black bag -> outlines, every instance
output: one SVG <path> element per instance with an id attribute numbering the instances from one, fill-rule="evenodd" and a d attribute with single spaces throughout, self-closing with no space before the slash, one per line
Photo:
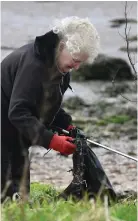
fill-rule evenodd
<path id="1" fill-rule="evenodd" d="M 72 168 L 73 175 L 73 179 L 69 186 L 59 195 L 59 198 L 63 198 L 67 201 L 68 197 L 72 197 L 74 199 L 79 200 L 83 198 L 85 194 L 87 194 L 89 199 L 94 198 L 92 199 L 96 200 L 98 196 L 102 201 L 104 197 L 104 195 L 108 195 L 109 197 L 112 201 L 116 200 L 116 194 L 112 186 L 99 161 L 97 157 L 90 147 L 88 145 L 86 139 L 83 135 L 79 136 L 79 132 L 77 132 L 77 134 L 75 138 L 75 143 L 77 146 L 76 150 L 73 155 L 73 170 Z"/>

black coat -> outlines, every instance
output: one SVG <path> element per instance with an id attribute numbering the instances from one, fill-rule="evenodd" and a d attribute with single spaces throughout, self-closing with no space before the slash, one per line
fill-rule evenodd
<path id="1" fill-rule="evenodd" d="M 33 43 L 25 45 L 13 52 L 4 59 L 1 64 L 1 121 L 2 119 L 1 129 L 2 141 L 7 140 L 10 142 L 19 135 L 28 142 L 28 145 L 40 145 L 48 148 L 50 142 L 53 136 L 53 132 L 49 131 L 47 128 L 51 125 L 59 126 L 65 129 L 71 122 L 71 117 L 61 108 L 62 98 L 69 85 L 70 79 L 70 74 L 68 73 L 64 76 L 58 71 L 54 61 L 55 57 L 55 50 L 59 41 L 59 37 L 51 31 L 44 35 L 37 37 Z"/>

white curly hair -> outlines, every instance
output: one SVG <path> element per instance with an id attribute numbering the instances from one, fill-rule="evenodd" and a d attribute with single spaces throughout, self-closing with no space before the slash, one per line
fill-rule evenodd
<path id="1" fill-rule="evenodd" d="M 96 29 L 92 23 L 90 22 L 88 18 L 80 18 L 75 16 L 72 17 L 67 17 L 60 20 L 56 20 L 53 28 L 53 32 L 59 35 L 59 36 L 65 43 L 67 48 L 71 54 L 83 52 L 88 54 L 89 57 L 85 63 L 93 63 L 93 62 L 99 53 L 100 47 L 100 38 Z"/>

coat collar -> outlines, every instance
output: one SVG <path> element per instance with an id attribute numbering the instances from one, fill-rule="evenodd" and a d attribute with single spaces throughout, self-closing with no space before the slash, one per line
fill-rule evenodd
<path id="1" fill-rule="evenodd" d="M 34 49 L 35 53 L 41 60 L 46 61 L 46 60 L 50 62 L 50 63 L 54 63 L 55 55 L 55 51 L 60 40 L 57 34 L 56 35 L 53 31 L 49 31 L 49 32 L 41 36 L 37 36 L 34 43 Z"/>

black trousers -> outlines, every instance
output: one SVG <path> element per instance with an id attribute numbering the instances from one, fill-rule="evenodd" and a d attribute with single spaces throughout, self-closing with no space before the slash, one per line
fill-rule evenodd
<path id="1" fill-rule="evenodd" d="M 1 138 L 1 201 L 3 202 L 6 197 L 8 196 L 12 198 L 12 197 L 15 192 L 19 192 L 21 185 L 23 183 L 26 193 L 29 193 L 30 189 L 30 171 L 29 154 L 27 146 L 20 140 L 18 135 L 15 139 L 8 139 L 9 137 L 7 136 L 7 140 L 5 136 Z"/>
<path id="2" fill-rule="evenodd" d="M 2 89 L 1 91 L 1 201 L 2 201 L 8 196 L 12 197 L 14 193 L 19 191 L 23 175 L 24 177 L 24 185 L 26 189 L 26 190 L 29 194 L 30 188 L 30 174 L 29 157 L 28 150 L 30 145 L 22 138 L 16 128 L 12 125 L 8 118 L 8 114 L 9 104 L 8 100 L 3 91 Z M 7 182 L 10 181 L 10 184 Z"/>

